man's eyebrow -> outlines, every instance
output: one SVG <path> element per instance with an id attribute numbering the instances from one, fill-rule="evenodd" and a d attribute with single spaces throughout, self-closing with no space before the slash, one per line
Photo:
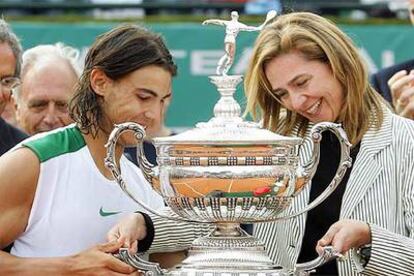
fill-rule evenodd
<path id="1" fill-rule="evenodd" d="M 166 99 L 172 96 L 172 95 L 171 91 L 170 93 L 164 96 L 163 99 Z"/>
<path id="2" fill-rule="evenodd" d="M 147 93 L 155 97 L 159 96 L 158 95 L 155 91 L 149 89 L 143 88 L 137 88 L 136 91 L 138 92 L 142 92 Z"/>
<path id="3" fill-rule="evenodd" d="M 138 88 L 137 90 L 139 93 L 139 91 L 150 94 L 151 95 L 155 97 L 158 97 L 159 95 L 158 93 L 150 89 L 142 88 Z M 162 98 L 164 99 L 168 98 L 172 96 L 172 93 L 171 92 L 169 93 Z"/>
<path id="4" fill-rule="evenodd" d="M 34 100 L 29 100 L 28 102 L 28 106 L 41 105 L 48 104 L 49 100 L 41 99 L 32 99 Z"/>

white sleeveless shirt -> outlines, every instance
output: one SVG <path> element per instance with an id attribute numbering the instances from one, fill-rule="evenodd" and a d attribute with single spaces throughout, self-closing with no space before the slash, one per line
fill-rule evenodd
<path id="1" fill-rule="evenodd" d="M 35 136 L 23 142 L 20 146 L 25 146 L 33 150 L 40 160 L 40 173 L 34 199 L 27 226 L 23 234 L 15 241 L 11 251 L 12 255 L 24 257 L 44 257 L 65 256 L 74 254 L 100 243 L 106 242 L 106 233 L 125 215 L 139 210 L 143 211 L 137 204 L 124 193 L 115 181 L 106 179 L 97 168 L 92 157 L 78 128 L 72 125 L 45 134 Z M 122 155 L 120 165 L 123 178 L 136 196 L 154 209 L 161 209 L 164 205 L 163 200 L 156 192 L 152 190 L 139 169 Z"/>

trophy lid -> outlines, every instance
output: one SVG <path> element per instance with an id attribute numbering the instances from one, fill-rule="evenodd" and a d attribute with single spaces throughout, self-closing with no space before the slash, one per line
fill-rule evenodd
<path id="1" fill-rule="evenodd" d="M 276 134 L 268 130 L 260 128 L 259 124 L 251 122 L 229 123 L 221 125 L 219 124 L 210 124 L 211 120 L 207 123 L 198 123 L 195 128 L 173 136 L 153 138 L 156 145 L 173 144 L 187 144 L 210 145 L 251 145 L 264 144 L 293 145 L 297 145 L 301 143 L 302 139 L 295 137 L 287 137 Z"/>
<path id="2" fill-rule="evenodd" d="M 266 129 L 261 128 L 259 123 L 244 121 L 241 115 L 241 111 L 240 106 L 233 97 L 236 87 L 242 80 L 242 76 L 234 76 L 224 75 L 222 76 L 210 76 L 211 82 L 215 84 L 221 95 L 221 99 L 216 104 L 214 108 L 214 117 L 207 122 L 196 124 L 196 127 L 174 136 L 153 138 L 155 145 L 175 144 L 220 145 L 250 145 L 265 144 L 272 145 L 276 144 L 281 145 L 297 145 L 301 143 L 302 139 L 297 137 L 288 137 L 280 135 Z"/>

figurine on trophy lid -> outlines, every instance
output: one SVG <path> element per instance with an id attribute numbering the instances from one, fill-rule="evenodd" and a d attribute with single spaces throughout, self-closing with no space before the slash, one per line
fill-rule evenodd
<path id="1" fill-rule="evenodd" d="M 233 62 L 236 46 L 236 37 L 240 31 L 260 31 L 266 23 L 276 16 L 276 12 L 270 11 L 263 24 L 257 27 L 249 26 L 239 22 L 237 12 L 231 12 L 232 19 L 228 21 L 215 19 L 203 21 L 203 24 L 217 24 L 225 26 L 225 53 L 218 63 L 216 76 L 210 76 L 211 82 L 216 85 L 221 97 L 214 108 L 214 117 L 205 123 L 198 123 L 195 128 L 174 136 L 154 138 L 154 144 L 157 150 L 157 160 L 159 165 L 155 166 L 147 161 L 143 152 L 142 143 L 146 132 L 143 127 L 135 123 L 117 124 L 108 139 L 106 165 L 123 191 L 146 210 L 166 219 L 214 225 L 215 229 L 209 235 L 195 239 L 188 251 L 188 257 L 178 266 L 169 270 L 161 269 L 158 264 L 145 261 L 138 255 L 131 256 L 127 250 L 121 250 L 118 257 L 148 275 L 193 276 L 276 276 L 307 275 L 316 267 L 340 255 L 330 247 L 326 247 L 323 255 L 310 262 L 296 265 L 294 269 L 283 268 L 273 263 L 266 253 L 264 243 L 243 231 L 240 227 L 240 223 L 254 223 L 267 222 L 291 218 L 307 212 L 322 202 L 335 190 L 351 163 L 349 153 L 351 146 L 344 131 L 339 124 L 325 122 L 316 124 L 312 129 L 310 136 L 314 144 L 311 160 L 299 160 L 299 147 L 303 140 L 296 137 L 285 137 L 262 128 L 257 123 L 245 121 L 241 116 L 240 106 L 233 97 L 236 87 L 242 80 L 242 76 L 232 76 L 227 74 Z M 176 216 L 167 216 L 148 207 L 133 194 L 130 184 L 125 183 L 114 157 L 117 140 L 123 131 L 133 131 L 138 141 L 137 153 L 139 166 L 152 188 L 160 194 Z M 324 130 L 332 131 L 340 141 L 341 149 L 341 159 L 335 176 L 324 192 L 300 211 L 287 215 L 282 213 L 290 204 L 295 196 L 307 185 L 314 174 L 319 160 L 319 144 Z"/>

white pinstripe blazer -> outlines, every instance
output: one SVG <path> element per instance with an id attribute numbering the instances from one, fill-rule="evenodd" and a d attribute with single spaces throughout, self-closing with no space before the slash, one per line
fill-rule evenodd
<path id="1" fill-rule="evenodd" d="M 379 130 L 369 129 L 362 139 L 360 150 L 354 163 L 354 167 L 349 178 L 342 201 L 340 218 L 356 219 L 370 223 L 372 230 L 372 251 L 370 260 L 362 273 L 366 275 L 414 275 L 414 147 L 414 121 L 397 116 L 385 109 L 383 124 Z M 285 267 L 293 267 L 298 257 L 305 229 L 306 214 L 289 220 L 255 225 L 255 235 L 265 242 L 269 254 L 275 262 Z M 306 206 L 309 198 L 310 184 L 294 200 L 286 213 L 290 213 L 298 211 Z M 351 259 L 337 262 L 340 275 L 359 275 L 352 267 Z M 299 153 L 301 160 L 310 160 L 312 145 L 310 139 L 306 139 Z"/>
<path id="2" fill-rule="evenodd" d="M 384 116 L 384 121 L 380 130 L 369 129 L 361 141 L 361 146 L 347 185 L 343 198 L 340 218 L 346 218 L 362 220 L 370 223 L 372 231 L 372 251 L 370 260 L 362 273 L 368 275 L 414 275 L 414 141 L 414 121 L 397 116 L 386 110 Z M 274 262 L 285 267 L 293 267 L 298 257 L 305 228 L 306 214 L 289 220 L 256 225 L 254 235 L 265 242 L 268 253 Z M 206 233 L 208 227 L 168 221 L 153 217 L 156 231 L 152 251 L 175 251 L 184 249 L 198 236 Z M 311 184 L 307 186 L 294 200 L 286 213 L 296 212 L 307 205 Z M 340 275 L 359 275 L 352 266 L 352 262 L 349 260 L 337 262 Z M 310 139 L 306 138 L 300 150 L 300 159 L 305 161 L 310 159 L 312 147 Z"/>

